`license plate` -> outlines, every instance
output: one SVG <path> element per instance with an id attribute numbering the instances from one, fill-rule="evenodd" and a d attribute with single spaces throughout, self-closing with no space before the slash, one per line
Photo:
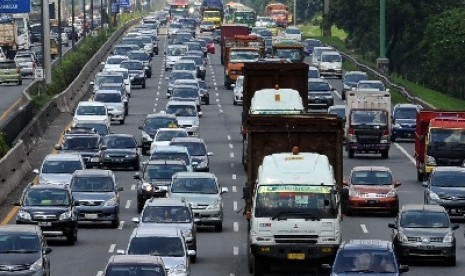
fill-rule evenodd
<path id="1" fill-rule="evenodd" d="M 38 225 L 41 226 L 51 226 L 51 222 L 39 222 Z"/>
<path id="2" fill-rule="evenodd" d="M 379 202 L 376 200 L 368 200 L 368 203 L 371 204 L 376 204 Z"/>
<path id="3" fill-rule="evenodd" d="M 289 260 L 304 260 L 305 258 L 305 253 L 288 253 L 287 258 Z"/>
<path id="4" fill-rule="evenodd" d="M 96 219 L 98 218 L 98 214 L 84 214 L 84 217 L 87 219 Z"/>
<path id="5" fill-rule="evenodd" d="M 429 250 L 433 249 L 433 246 L 431 245 L 420 245 L 419 244 L 418 249 L 423 250 Z"/>

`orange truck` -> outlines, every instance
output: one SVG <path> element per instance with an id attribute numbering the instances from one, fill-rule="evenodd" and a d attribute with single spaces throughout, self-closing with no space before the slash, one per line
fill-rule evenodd
<path id="1" fill-rule="evenodd" d="M 239 76 L 243 74 L 244 63 L 249 62 L 256 62 L 264 56 L 265 46 L 264 38 L 254 35 L 235 35 L 234 37 L 225 39 L 223 46 L 224 52 L 224 84 L 227 89 L 230 89 L 232 84 L 234 84 Z"/>
<path id="2" fill-rule="evenodd" d="M 272 4 L 268 4 L 265 8 L 265 15 L 268 17 L 272 18 L 278 27 L 286 27 L 290 24 L 291 24 L 293 19 L 291 14 L 293 13 L 289 12 L 289 8 L 287 5 L 280 3 L 270 3 Z"/>
<path id="3" fill-rule="evenodd" d="M 417 172 L 417 181 L 425 181 L 436 166 L 465 166 L 465 112 L 437 111 L 420 111 L 417 115 L 416 123 L 415 144 L 415 156 Z"/>

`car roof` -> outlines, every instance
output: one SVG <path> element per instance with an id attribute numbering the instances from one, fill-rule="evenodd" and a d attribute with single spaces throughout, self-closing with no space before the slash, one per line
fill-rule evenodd
<path id="1" fill-rule="evenodd" d="M 80 154 L 76 153 L 62 153 L 58 154 L 51 154 L 47 155 L 44 159 L 44 161 L 72 161 L 81 160 L 82 158 Z"/>
<path id="2" fill-rule="evenodd" d="M 168 106 L 175 105 L 183 105 L 196 106 L 195 102 L 189 101 L 179 101 L 172 100 L 168 101 L 166 105 Z"/>
<path id="3" fill-rule="evenodd" d="M 112 255 L 107 263 L 111 264 L 149 264 L 160 265 L 164 265 L 162 258 L 158 256 L 150 255 Z"/>
<path id="4" fill-rule="evenodd" d="M 438 212 L 442 212 L 447 213 L 443 206 L 438 205 L 418 204 L 405 204 L 407 205 L 403 205 L 401 209 L 401 212 L 408 211 L 425 211 Z"/>
<path id="5" fill-rule="evenodd" d="M 180 178 L 216 178 L 215 175 L 215 174 L 208 172 L 179 172 L 175 174 L 175 177 Z"/>
<path id="6" fill-rule="evenodd" d="M 105 177 L 113 175 L 113 173 L 111 170 L 95 169 L 85 169 L 83 170 L 76 170 L 74 174 L 76 176 L 86 176 L 101 177 Z"/>
<path id="7" fill-rule="evenodd" d="M 349 240 L 342 243 L 340 248 L 344 249 L 342 250 L 349 249 L 370 249 L 381 250 L 386 249 L 388 250 L 392 248 L 392 242 L 390 241 L 374 239 L 355 239 L 353 240 Z"/>
<path id="8" fill-rule="evenodd" d="M 187 148 L 184 146 L 174 145 L 170 145 L 168 146 L 164 146 L 156 147 L 156 148 L 152 155 L 156 153 L 165 152 L 177 152 L 188 153 Z"/>
<path id="9" fill-rule="evenodd" d="M 172 139 L 171 142 L 182 142 L 199 143 L 204 143 L 204 140 L 202 138 L 196 137 L 176 137 Z"/>
<path id="10" fill-rule="evenodd" d="M 39 234 L 41 233 L 41 229 L 40 227 L 36 225 L 18 224 L 8 224 L 4 225 L 0 225 L 0 233 L 4 234 L 5 233 L 25 234 Z"/>
<path id="11" fill-rule="evenodd" d="M 78 106 L 105 106 L 106 108 L 106 104 L 101 102 L 87 101 L 82 101 L 78 103 Z"/>
<path id="12" fill-rule="evenodd" d="M 146 115 L 146 119 L 159 118 L 165 118 L 176 119 L 176 116 L 174 114 L 162 113 L 158 112 L 160 113 L 156 113 L 148 114 Z"/>
<path id="13" fill-rule="evenodd" d="M 354 171 L 382 171 L 391 172 L 389 168 L 385 166 L 356 166 L 352 169 L 352 173 Z"/>
<path id="14" fill-rule="evenodd" d="M 147 206 L 188 206 L 189 203 L 186 201 L 180 198 L 151 198 L 151 199 L 147 201 Z"/>
<path id="15" fill-rule="evenodd" d="M 31 185 L 27 188 L 32 189 L 38 190 L 45 189 L 51 189 L 64 190 L 69 191 L 69 187 L 67 185 L 57 184 L 43 184 L 39 183 L 37 184 Z"/>
<path id="16" fill-rule="evenodd" d="M 363 75 L 367 75 L 367 73 L 362 71 L 346 71 L 345 74 L 346 75 L 358 74 Z"/>
<path id="17" fill-rule="evenodd" d="M 175 127 L 171 128 L 160 128 L 156 131 L 158 132 L 159 130 L 159 132 L 168 131 L 177 131 L 182 132 L 187 131 L 186 129 L 179 127 Z"/>
<path id="18" fill-rule="evenodd" d="M 154 236 L 165 237 L 182 237 L 182 235 L 177 227 L 173 226 L 174 227 L 165 227 L 161 228 L 151 227 L 141 227 L 135 228 L 132 234 L 132 237 L 150 237 Z"/>

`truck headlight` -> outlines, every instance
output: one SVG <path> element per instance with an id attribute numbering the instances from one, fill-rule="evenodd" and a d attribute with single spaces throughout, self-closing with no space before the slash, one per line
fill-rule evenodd
<path id="1" fill-rule="evenodd" d="M 354 135 L 350 134 L 348 138 L 349 142 L 356 143 L 357 142 L 357 138 L 356 135 Z"/>
<path id="2" fill-rule="evenodd" d="M 142 185 L 142 189 L 148 192 L 152 191 L 153 189 L 152 185 L 149 183 L 143 183 Z"/>
<path id="3" fill-rule="evenodd" d="M 436 201 L 440 199 L 438 195 L 434 192 L 430 191 L 429 194 L 429 198 L 434 201 Z"/>
<path id="4" fill-rule="evenodd" d="M 450 233 L 446 234 L 443 240 L 443 243 L 452 243 L 454 238 L 453 234 L 452 232 L 448 232 Z"/>
<path id="5" fill-rule="evenodd" d="M 71 218 L 73 213 L 72 212 L 71 210 L 65 212 L 61 214 L 60 213 L 59 220 L 66 220 Z"/>
<path id="6" fill-rule="evenodd" d="M 103 206 L 107 206 L 105 207 L 111 206 L 115 206 L 117 203 L 117 198 L 115 197 L 112 198 L 104 202 Z"/>
<path id="7" fill-rule="evenodd" d="M 40 258 L 32 264 L 29 269 L 31 271 L 35 271 L 42 270 L 43 266 L 43 262 L 42 258 Z"/>
<path id="8" fill-rule="evenodd" d="M 426 160 L 427 164 L 428 165 L 435 166 L 437 165 L 434 157 L 430 156 L 427 156 Z"/>
<path id="9" fill-rule="evenodd" d="M 21 210 L 20 212 L 19 210 L 18 217 L 24 220 L 31 220 L 32 218 L 30 213 L 26 212 Z"/>
<path id="10" fill-rule="evenodd" d="M 389 136 L 387 135 L 383 135 L 380 141 L 380 143 L 389 143 Z"/>

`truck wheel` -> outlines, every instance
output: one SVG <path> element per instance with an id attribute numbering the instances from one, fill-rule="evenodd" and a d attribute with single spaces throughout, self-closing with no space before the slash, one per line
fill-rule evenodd
<path id="1" fill-rule="evenodd" d="M 224 84 L 225 88 L 229 90 L 231 88 L 231 84 L 228 76 L 225 75 L 224 78 Z"/>
<path id="2" fill-rule="evenodd" d="M 253 273 L 253 264 L 252 257 L 253 259 L 252 255 L 250 245 L 249 239 L 247 242 L 247 253 L 248 267 L 249 273 Z"/>
<path id="3" fill-rule="evenodd" d="M 146 88 L 146 83 L 144 79 L 144 82 L 142 84 L 142 88 L 146 89 L 144 88 Z"/>
<path id="4" fill-rule="evenodd" d="M 120 124 L 123 125 L 125 123 L 125 119 L 121 119 L 123 120 L 120 120 Z"/>
<path id="5" fill-rule="evenodd" d="M 387 150 L 382 152 L 381 153 L 381 157 L 384 159 L 388 159 L 389 155 L 389 151 Z"/>
<path id="6" fill-rule="evenodd" d="M 354 150 L 350 149 L 348 151 L 348 156 L 349 158 L 353 158 L 354 156 Z"/>
<path id="7" fill-rule="evenodd" d="M 262 259 L 255 257 L 254 260 L 254 276 L 264 276 L 264 273 L 265 263 Z"/>
<path id="8" fill-rule="evenodd" d="M 424 173 L 421 173 L 421 172 L 417 170 L 417 181 L 419 182 L 423 182 L 424 178 Z"/>

